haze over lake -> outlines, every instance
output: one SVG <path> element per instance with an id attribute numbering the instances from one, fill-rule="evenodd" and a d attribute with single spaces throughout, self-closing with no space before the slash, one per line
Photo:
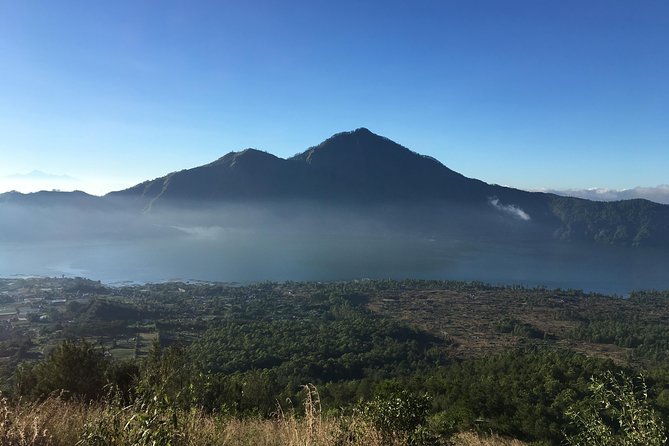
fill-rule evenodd
<path id="1" fill-rule="evenodd" d="M 0 276 L 7 277 L 15 275 L 82 276 L 108 283 L 133 282 L 157 282 L 169 280 L 193 280 L 247 282 L 260 281 L 311 280 L 324 281 L 369 278 L 381 279 L 387 278 L 464 279 L 496 283 L 583 289 L 589 291 L 624 294 L 636 289 L 669 289 L 669 260 L 663 252 L 647 248 L 603 247 L 585 249 L 557 244 L 514 246 L 489 243 L 472 244 L 454 240 L 363 236 L 357 237 L 304 237 L 297 234 L 281 234 L 236 231 L 207 238 L 191 236 L 125 241 L 43 242 L 23 243 L 3 242 L 0 246 Z"/>
<path id="2" fill-rule="evenodd" d="M 329 281 L 368 278 L 468 279 L 494 283 L 569 288 L 624 294 L 636 289 L 669 288 L 665 272 L 669 270 L 669 206 L 640 199 L 605 203 L 508 188 L 461 175 L 429 156 L 424 156 L 364 128 L 336 134 L 316 146 L 287 159 L 252 149 L 229 153 L 208 164 L 176 172 L 100 197 L 78 192 L 0 193 L 0 275 L 59 275 L 82 276 L 108 283 L 189 280 L 241 282 L 301 280 Z"/>

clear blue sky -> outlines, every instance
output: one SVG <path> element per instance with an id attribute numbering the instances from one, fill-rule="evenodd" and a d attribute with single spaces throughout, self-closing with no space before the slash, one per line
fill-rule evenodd
<path id="1" fill-rule="evenodd" d="M 6 177 L 35 170 L 78 178 L 64 186 L 100 193 L 211 161 L 230 151 L 253 146 L 286 158 L 338 132 L 364 126 L 419 152 L 431 155 L 463 174 L 496 183 L 528 188 L 634 187 L 669 183 L 669 2 L 665 0 L 590 0 L 288 1 L 62 1 L 0 0 L 0 189 L 11 189 L 30 180 Z"/>

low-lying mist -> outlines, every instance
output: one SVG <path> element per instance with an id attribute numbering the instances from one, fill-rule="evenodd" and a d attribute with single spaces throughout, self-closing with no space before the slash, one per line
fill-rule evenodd
<path id="1" fill-rule="evenodd" d="M 641 288 L 669 288 L 669 261 L 665 252 L 648 249 L 551 242 L 544 229 L 531 219 L 491 204 L 487 207 L 471 208 L 433 204 L 417 206 L 342 206 L 307 203 L 264 204 L 249 205 L 209 205 L 164 207 L 147 212 L 131 211 L 125 205 L 86 211 L 76 207 L 60 206 L 50 207 L 7 205 L 0 206 L 0 276 L 25 275 L 79 275 L 106 282 L 150 282 L 170 280 L 195 280 L 241 282 L 269 280 L 344 280 L 364 278 L 424 278 L 477 280 L 499 283 L 514 283 L 624 293 Z"/>

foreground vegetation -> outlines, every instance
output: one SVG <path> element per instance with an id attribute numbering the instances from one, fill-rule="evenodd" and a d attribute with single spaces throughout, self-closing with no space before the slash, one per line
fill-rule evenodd
<path id="1" fill-rule="evenodd" d="M 112 392 L 103 400 L 89 403 L 69 399 L 67 393 L 49 397 L 41 402 L 10 404 L 7 399 L 0 400 L 0 445 L 76 445 L 80 446 L 107 445 L 147 446 L 246 445 L 328 445 L 339 446 L 370 445 L 409 446 L 430 445 L 473 446 L 499 445 L 520 446 L 526 443 L 492 434 L 484 435 L 468 432 L 461 432 L 446 436 L 440 435 L 426 418 L 428 399 L 404 392 L 387 395 L 359 405 L 352 415 L 323 416 L 318 390 L 313 386 L 304 386 L 303 411 L 298 414 L 292 407 L 285 412 L 279 404 L 270 418 L 239 418 L 195 408 L 183 409 L 159 395 L 139 395 L 129 404 L 118 391 Z M 577 428 L 574 434 L 566 437 L 566 444 L 573 446 L 661 446 L 667 442 L 663 423 L 648 404 L 642 380 L 643 393 L 639 395 L 635 390 L 634 379 L 608 373 L 600 379 L 592 379 L 590 397 L 579 406 L 570 407 L 567 413 Z"/>
<path id="2" fill-rule="evenodd" d="M 1 444 L 76 444 L 84 445 L 149 444 L 414 444 L 500 444 L 503 437 L 534 444 L 664 444 L 664 427 L 669 419 L 669 329 L 669 294 L 658 292 L 634 293 L 628 300 L 577 291 L 496 287 L 478 283 L 410 281 L 369 281 L 338 283 L 268 283 L 245 286 L 177 283 L 110 288 L 82 279 L 0 280 L 4 304 L 15 309 L 3 324 L 1 341 L 5 422 Z"/>
<path id="3" fill-rule="evenodd" d="M 308 400 L 302 416 L 292 410 L 285 412 L 279 409 L 269 418 L 253 418 L 241 419 L 195 410 L 174 410 L 157 401 L 138 402 L 129 406 L 120 406 L 115 402 L 86 403 L 69 401 L 60 397 L 51 397 L 43 401 L 15 406 L 4 400 L 0 402 L 0 444 L 16 446 L 90 446 L 94 445 L 135 446 L 161 445 L 182 446 L 242 445 L 273 446 L 311 445 L 316 446 L 401 446 L 412 444 L 432 444 L 433 438 L 411 436 L 405 432 L 391 432 L 380 429 L 362 415 L 343 417 L 324 417 L 317 400 Z M 522 442 L 493 435 L 481 435 L 465 431 L 451 437 L 447 444 L 454 446 L 483 446 L 494 445 L 523 446 Z"/>

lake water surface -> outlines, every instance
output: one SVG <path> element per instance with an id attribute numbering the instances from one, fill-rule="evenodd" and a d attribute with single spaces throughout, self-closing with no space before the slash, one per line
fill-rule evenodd
<path id="1" fill-rule="evenodd" d="M 669 255 L 663 250 L 601 246 L 580 247 L 562 243 L 536 245 L 530 244 L 509 246 L 489 243 L 467 243 L 455 240 L 373 237 L 309 237 L 296 234 L 238 233 L 107 242 L 103 241 L 70 242 L 0 243 L 0 276 L 7 277 L 19 275 L 80 276 L 108 283 L 135 282 L 159 282 L 173 280 L 193 280 L 239 282 L 302 280 L 328 281 L 367 278 L 379 279 L 394 278 L 477 280 L 492 283 L 571 288 L 609 293 L 626 294 L 635 289 L 669 289 Z"/>

